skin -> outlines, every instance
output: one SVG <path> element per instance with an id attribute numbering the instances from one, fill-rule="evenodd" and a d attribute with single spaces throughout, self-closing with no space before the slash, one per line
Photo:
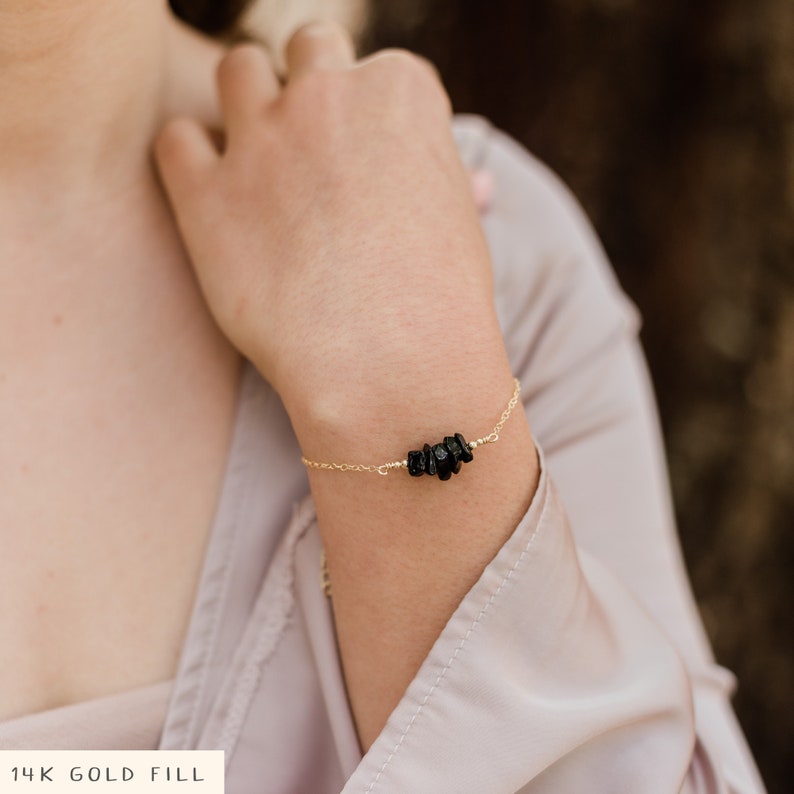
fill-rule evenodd
<path id="1" fill-rule="evenodd" d="M 0 701 L 18 714 L 48 705 L 36 692 L 57 692 L 62 701 L 117 690 L 173 674 L 228 443 L 239 352 L 251 360 L 279 392 L 307 458 L 375 464 L 404 457 L 407 449 L 458 430 L 471 438 L 491 432 L 512 391 L 512 377 L 493 309 L 490 262 L 466 175 L 449 132 L 449 103 L 431 68 L 406 52 L 387 52 L 356 63 L 349 37 L 335 26 L 315 24 L 296 33 L 288 47 L 286 84 L 281 87 L 264 52 L 247 44 L 224 56 L 218 72 L 219 119 L 200 69 L 211 71 L 222 55 L 177 30 L 159 2 L 147 2 L 143 21 L 115 0 L 73 23 L 88 42 L 105 35 L 106 51 L 86 50 L 87 91 L 84 123 L 74 123 L 60 85 L 43 104 L 39 62 L 24 57 L 38 40 L 42 59 L 53 56 L 33 15 L 57 13 L 55 0 L 28 5 L 0 0 L 0 85 L 28 115 L 0 130 L 0 176 L 12 176 L 17 201 L 0 203 L 0 302 L 1 339 L 9 326 L 25 345 L 3 348 L 0 421 L 31 416 L 0 451 L 0 473 L 14 478 L 14 503 L 0 502 L 1 542 L 11 544 L 0 578 L 3 629 L 25 652 L 3 650 Z M 537 486 L 537 462 L 527 421 L 519 410 L 511 417 L 498 444 L 487 446 L 452 481 L 311 471 L 310 479 L 333 586 L 333 606 L 346 683 L 362 747 L 369 748 L 454 609 L 519 521 Z M 131 626 L 113 638 L 127 654 L 122 674 L 100 622 L 125 616 L 132 604 Z M 181 235 L 177 235 L 146 156 L 154 138 L 157 165 Z M 100 433 L 95 422 L 111 406 L 124 409 L 125 427 Z M 82 630 L 57 634 L 58 649 L 74 661 L 64 669 L 51 663 L 52 631 L 76 623 Z M 65 70 L 75 44 L 66 37 L 59 71 L 46 70 L 55 82 L 77 79 Z M 60 305 L 69 306 L 70 337 L 45 320 Z M 152 542 L 173 564 L 152 575 Z M 156 634 L 150 660 L 139 659 L 142 633 Z M 23 260 L 26 290 L 5 295 Z M 109 569 L 102 599 L 94 581 L 97 565 Z M 63 598 L 54 583 L 65 566 L 72 578 Z M 160 616 L 162 600 L 182 607 L 170 621 Z M 132 64 L 117 55 L 123 40 L 141 62 Z M 7 75 L 32 70 L 26 87 Z M 222 150 L 206 128 L 224 129 Z M 197 485 L 211 497 L 192 505 Z M 146 575 L 146 593 L 132 591 Z M 16 23 L 16 39 L 4 35 Z"/>
<path id="2" fill-rule="evenodd" d="M 189 112 L 211 124 L 219 124 L 214 72 L 223 53 L 172 23 L 162 2 L 106 0 L 0 0 L 0 288 L 0 635 L 0 720 L 165 680 L 174 675 L 223 472 L 234 414 L 240 358 L 210 317 L 152 165 L 151 143 L 165 120 L 175 112 Z"/>

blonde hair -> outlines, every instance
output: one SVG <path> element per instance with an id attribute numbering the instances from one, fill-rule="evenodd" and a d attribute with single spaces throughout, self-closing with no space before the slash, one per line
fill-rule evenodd
<path id="1" fill-rule="evenodd" d="M 348 29 L 357 38 L 363 33 L 367 20 L 368 0 L 254 0 L 240 18 L 240 26 L 244 32 L 264 42 L 274 56 L 277 62 L 281 63 L 284 47 L 291 34 L 302 25 L 315 20 L 332 20 L 338 22 Z"/>

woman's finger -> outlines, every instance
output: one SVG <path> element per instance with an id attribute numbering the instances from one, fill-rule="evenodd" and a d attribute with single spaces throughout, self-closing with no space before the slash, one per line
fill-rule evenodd
<path id="1" fill-rule="evenodd" d="M 288 79 L 292 79 L 307 71 L 324 69 L 328 70 L 350 68 L 355 62 L 355 49 L 352 38 L 346 29 L 337 23 L 322 21 L 308 24 L 298 29 L 289 40 L 285 53 Z"/>
<path id="2" fill-rule="evenodd" d="M 195 119 L 183 117 L 173 119 L 166 124 L 156 139 L 154 152 L 157 165 L 167 192 L 178 213 L 183 204 L 199 194 L 200 190 L 210 172 L 219 160 L 220 156 L 209 134 Z"/>
<path id="3" fill-rule="evenodd" d="M 278 80 L 267 52 L 260 46 L 250 43 L 246 43 L 231 50 L 222 60 L 218 68 L 218 84 L 221 104 L 227 136 L 233 138 L 243 129 L 249 126 L 261 116 L 266 106 L 278 96 L 280 89 Z"/>

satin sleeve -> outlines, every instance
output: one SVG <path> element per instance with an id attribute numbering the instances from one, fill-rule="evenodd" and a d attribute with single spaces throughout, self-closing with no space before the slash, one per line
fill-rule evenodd
<path id="1" fill-rule="evenodd" d="M 494 266 L 496 304 L 514 372 L 522 380 L 524 405 L 541 457 L 541 481 L 526 515 L 455 611 L 388 723 L 343 788 L 347 792 L 522 793 L 756 794 L 765 791 L 729 702 L 734 677 L 715 663 L 691 594 L 677 539 L 654 399 L 638 339 L 639 315 L 618 285 L 592 229 L 573 198 L 557 179 L 516 143 L 477 117 L 458 118 L 455 130 L 465 164 L 489 173 L 494 187 L 483 222 Z"/>

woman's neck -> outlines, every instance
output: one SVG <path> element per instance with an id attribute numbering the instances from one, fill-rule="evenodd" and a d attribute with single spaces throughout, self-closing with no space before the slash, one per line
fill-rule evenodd
<path id="1" fill-rule="evenodd" d="M 60 196 L 67 196 L 70 208 L 79 205 L 82 196 L 95 201 L 97 188 L 114 192 L 125 188 L 149 170 L 151 140 L 166 116 L 176 112 L 195 113 L 209 123 L 217 122 L 212 73 L 222 53 L 221 47 L 204 40 L 174 20 L 164 0 L 0 0 L 0 94 L 3 110 L 0 116 L 0 178 L 7 196 L 12 191 L 49 205 Z M 190 62 L 196 71 L 187 74 L 184 63 Z"/>
<path id="2" fill-rule="evenodd" d="M 54 697 L 66 701 L 119 691 L 173 675 L 217 499 L 234 420 L 240 358 L 211 319 L 150 163 L 151 142 L 164 116 L 183 111 L 210 121 L 215 101 L 214 71 L 222 49 L 173 22 L 163 0 L 0 0 L 0 484 L 0 558 L 7 563 L 0 577 L 0 604 L 15 599 L 20 608 L 0 609 L 0 634 L 21 650 L 0 677 L 0 716 L 46 708 Z M 108 650 L 107 625 L 148 626 L 153 641 Z M 78 626 L 57 649 L 58 669 L 46 664 L 60 625 Z M 102 566 L 113 580 L 113 595 L 92 576 Z M 145 582 L 147 587 L 127 588 L 124 582 Z M 80 627 L 102 625 L 100 634 Z M 94 582 L 87 589 L 70 582 Z"/>
<path id="3" fill-rule="evenodd" d="M 0 0 L 0 347 L 2 370 L 28 379 L 61 377 L 63 371 L 87 382 L 91 376 L 88 365 L 80 372 L 78 362 L 109 361 L 123 348 L 153 366 L 168 372 L 172 345 L 189 346 L 197 362 L 209 358 L 229 360 L 226 343 L 215 328 L 196 285 L 152 167 L 151 142 L 164 119 L 175 112 L 191 113 L 212 124 L 217 121 L 214 72 L 223 49 L 176 23 L 162 0 Z M 48 358 L 61 367 L 46 368 Z"/>
<path id="4" fill-rule="evenodd" d="M 149 144 L 160 120 L 163 104 L 168 12 L 163 0 L 73 0 L 0 0 L 0 93 L 4 110 L 0 118 L 0 178 L 7 189 L 21 188 L 32 199 L 31 187 L 40 186 L 40 201 L 68 193 L 72 203 L 97 184 L 99 176 L 105 188 L 119 187 L 140 173 L 140 164 L 148 157 Z"/>

